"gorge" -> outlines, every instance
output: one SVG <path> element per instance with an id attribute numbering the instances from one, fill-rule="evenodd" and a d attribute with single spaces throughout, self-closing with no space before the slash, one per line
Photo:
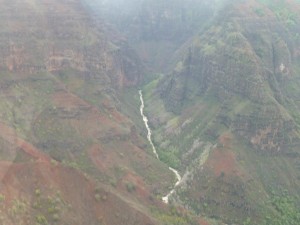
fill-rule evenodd
<path id="1" fill-rule="evenodd" d="M 70 224 L 87 225 L 213 225 L 239 224 L 247 225 L 299 225 L 300 217 L 300 6 L 300 0 L 67 0 L 0 0 L 0 225 L 65 225 Z"/>

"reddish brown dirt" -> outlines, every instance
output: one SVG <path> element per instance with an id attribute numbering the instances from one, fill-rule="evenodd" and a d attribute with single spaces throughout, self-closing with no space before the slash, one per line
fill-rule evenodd
<path id="1" fill-rule="evenodd" d="M 237 13 L 238 11 L 240 15 L 241 14 L 245 17 L 250 18 L 248 19 L 260 18 L 255 11 L 255 9 L 261 9 L 261 7 L 264 11 L 264 16 L 267 17 L 272 17 L 273 15 L 271 11 L 266 7 L 265 7 L 261 4 L 257 3 L 257 2 L 252 0 L 248 0 L 246 3 L 242 3 L 237 5 Z"/>
<path id="2" fill-rule="evenodd" d="M 125 218 L 127 224 L 154 224 L 151 218 L 147 215 L 147 211 L 137 203 L 121 198 L 105 187 L 101 186 L 100 194 L 102 198 L 105 194 L 105 199 L 96 200 L 95 196 L 96 192 L 95 183 L 78 171 L 58 165 L 57 166 L 42 162 L 36 163 L 16 163 L 12 164 L 5 162 L 0 162 L 0 169 L 2 177 L 2 185 L 1 194 L 5 196 L 5 206 L 3 210 L 9 210 L 13 203 L 13 199 L 22 199 L 27 202 L 28 206 L 25 210 L 34 215 L 32 205 L 36 197 L 35 190 L 39 189 L 43 197 L 51 196 L 58 191 L 64 203 L 70 206 L 61 209 L 63 214 L 63 222 L 67 224 L 99 224 L 100 219 L 105 224 L 118 225 L 123 223 Z M 33 215 L 28 224 L 34 222 L 35 218 Z M 17 216 L 21 217 L 22 213 Z M 14 224 L 8 222 L 6 224 Z M 5 212 L 3 215 L 7 215 Z"/>
<path id="3" fill-rule="evenodd" d="M 199 222 L 200 225 L 210 225 L 206 220 L 202 219 L 200 219 Z"/>
<path id="4" fill-rule="evenodd" d="M 71 125 L 79 132 L 81 136 L 88 137 L 98 137 L 100 133 L 107 132 L 111 132 L 110 136 L 116 136 L 122 134 L 122 123 L 128 123 L 128 119 L 120 115 L 116 110 L 112 110 L 111 115 L 113 116 L 109 119 L 109 115 L 103 113 L 96 107 L 83 100 L 77 96 L 73 94 L 66 91 L 61 91 L 53 94 L 53 104 L 57 107 L 67 112 L 79 112 L 79 118 L 69 118 L 68 120 Z"/>
<path id="5" fill-rule="evenodd" d="M 148 198 L 150 195 L 149 187 L 145 183 L 141 177 L 133 172 L 130 167 L 131 167 L 131 160 L 140 160 L 146 162 L 145 153 L 135 147 L 124 144 L 123 146 L 126 151 L 128 155 L 126 157 L 122 156 L 117 152 L 112 149 L 106 149 L 99 144 L 96 144 L 90 148 L 88 152 L 91 160 L 98 169 L 107 174 L 113 175 L 111 169 L 118 167 L 124 169 L 123 173 L 124 173 L 118 182 L 118 187 L 119 191 L 127 193 L 127 189 L 126 185 L 129 183 L 134 185 L 135 187 L 133 194 L 141 200 L 144 201 L 148 201 Z"/>
<path id="6" fill-rule="evenodd" d="M 135 188 L 134 193 L 136 196 L 144 200 L 148 198 L 150 196 L 150 192 L 149 191 L 146 187 L 146 185 L 142 179 L 138 176 L 132 173 L 133 172 L 129 172 L 122 178 L 121 182 L 121 186 L 126 190 L 127 188 L 126 186 L 129 182 L 129 184 L 133 184 Z"/>
<path id="7" fill-rule="evenodd" d="M 86 107 L 90 106 L 90 105 L 75 95 L 65 91 L 58 91 L 60 92 L 55 92 L 55 94 L 53 96 L 53 103 L 58 107 L 63 107 L 63 108 L 71 110 L 72 109 L 76 109 L 81 106 Z"/>
<path id="8" fill-rule="evenodd" d="M 226 134 L 222 134 L 219 138 L 219 141 L 223 148 L 230 148 L 231 146 L 232 138 L 233 138 L 231 134 L 229 133 L 224 133 Z"/>
<path id="9" fill-rule="evenodd" d="M 287 4 L 286 5 L 292 6 L 294 7 L 290 7 L 290 9 L 297 13 L 299 12 L 300 8 L 300 4 L 299 3 L 295 3 L 295 1 L 293 0 L 287 0 Z"/>
<path id="10" fill-rule="evenodd" d="M 113 107 L 108 99 L 104 99 L 106 100 L 103 100 L 102 104 L 109 112 L 114 119 L 114 120 L 118 122 L 123 122 L 128 120 L 122 115 Z"/>
<path id="11" fill-rule="evenodd" d="M 64 108 L 64 109 L 69 111 L 73 110 L 77 110 L 83 107 L 85 108 L 89 108 L 89 112 L 100 118 L 103 123 L 112 122 L 110 121 L 119 122 L 128 122 L 128 119 L 123 116 L 116 110 L 112 107 L 109 101 L 110 100 L 104 100 L 102 104 L 111 114 L 112 118 L 110 119 L 106 118 L 109 117 L 100 112 L 98 108 L 85 101 L 72 93 L 71 93 L 66 90 L 58 92 L 56 92 L 53 96 L 53 103 L 58 107 Z"/>
<path id="12" fill-rule="evenodd" d="M 16 147 L 15 149 L 19 149 L 22 150 L 29 155 L 35 159 L 42 162 L 50 162 L 50 157 L 40 151 L 31 144 L 19 137 L 18 136 L 14 130 L 2 122 L 0 122 L 0 136 L 5 140 Z"/>
<path id="13" fill-rule="evenodd" d="M 229 150 L 225 149 L 214 149 L 212 153 L 211 151 L 209 158 L 207 162 L 207 166 L 213 171 L 216 176 L 220 176 L 223 173 L 227 175 L 228 174 L 237 174 L 236 158 L 233 152 Z"/>
<path id="14" fill-rule="evenodd" d="M 93 145 L 88 151 L 90 159 L 97 168 L 105 174 L 115 178 L 116 184 L 116 188 L 118 192 L 125 196 L 131 196 L 128 198 L 134 199 L 147 205 L 149 204 L 168 209 L 168 207 L 158 199 L 150 197 L 153 190 L 156 184 L 150 184 L 146 183 L 142 176 L 132 166 L 138 163 L 140 168 L 143 170 L 152 170 L 152 166 L 151 162 L 152 158 L 143 150 L 127 142 L 123 142 L 117 145 L 108 147 L 97 144 Z M 128 183 L 130 185 L 134 185 L 134 190 L 128 191 L 127 187 Z"/>
<path id="15" fill-rule="evenodd" d="M 218 139 L 220 147 L 213 150 L 210 154 L 207 162 L 206 163 L 207 167 L 211 169 L 214 172 L 215 176 L 220 176 L 221 174 L 228 175 L 236 175 L 240 176 L 243 174 L 237 164 L 236 157 L 235 153 L 232 150 L 232 141 L 234 137 L 233 137 L 231 133 L 224 133 Z"/>
<path id="16" fill-rule="evenodd" d="M 96 145 L 92 146 L 90 150 L 88 151 L 90 158 L 94 164 L 99 170 L 103 171 L 105 169 L 104 160 L 105 160 L 104 157 L 103 153 L 102 153 L 100 144 L 94 144 Z"/>

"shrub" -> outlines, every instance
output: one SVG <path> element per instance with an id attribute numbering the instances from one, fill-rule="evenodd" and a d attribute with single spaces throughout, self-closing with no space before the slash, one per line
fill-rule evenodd
<path id="1" fill-rule="evenodd" d="M 128 182 L 127 184 L 126 182 L 126 187 L 128 192 L 132 192 L 136 190 L 136 188 L 135 184 L 131 183 L 133 182 Z"/>

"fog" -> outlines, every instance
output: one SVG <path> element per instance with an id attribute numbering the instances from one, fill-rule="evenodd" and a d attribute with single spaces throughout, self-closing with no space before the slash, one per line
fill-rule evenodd
<path id="1" fill-rule="evenodd" d="M 200 30 L 195 28 L 200 27 L 213 16 L 214 16 L 225 0 L 154 0 L 81 0 L 84 4 L 93 14 L 101 17 L 105 21 L 115 26 L 118 30 L 123 32 L 132 38 L 156 39 L 173 38 L 180 39 L 184 36 L 189 36 L 194 30 Z M 142 31 L 143 34 L 139 33 Z"/>

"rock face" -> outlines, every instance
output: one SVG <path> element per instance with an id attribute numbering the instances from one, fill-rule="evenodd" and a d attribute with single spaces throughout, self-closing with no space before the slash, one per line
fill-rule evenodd
<path id="1" fill-rule="evenodd" d="M 168 74 L 146 86 L 146 113 L 148 110 L 150 123 L 153 129 L 153 140 L 158 146 L 158 152 L 166 162 L 185 173 L 186 170 L 185 182 L 178 187 L 172 201 L 192 209 L 197 213 L 222 220 L 228 223 L 243 224 L 249 216 L 253 224 L 264 224 L 264 218 L 271 206 L 266 203 L 272 195 L 271 189 L 278 193 L 288 189 L 290 195 L 299 196 L 299 167 L 297 162 L 300 156 L 299 147 L 300 142 L 299 123 L 299 62 L 299 1 L 281 1 L 274 3 L 266 1 L 228 1 L 207 26 L 182 45 L 177 52 L 176 62 Z M 209 156 L 204 160 L 202 155 L 210 145 L 214 146 L 209 152 Z M 290 175 L 295 182 L 291 184 L 285 179 Z M 266 212 L 259 212 L 258 207 L 264 208 Z M 292 167 L 285 167 L 286 163 Z"/>
<path id="2" fill-rule="evenodd" d="M 180 113 L 187 106 L 187 102 L 195 102 L 200 98 L 207 95 L 214 95 L 223 107 L 219 115 L 220 123 L 224 123 L 239 135 L 247 138 L 254 148 L 263 150 L 280 151 L 288 151 L 288 145 L 299 140 L 296 121 L 286 107 L 287 101 L 295 101 L 287 94 L 288 86 L 294 79 L 298 75 L 296 71 L 299 66 L 297 62 L 298 56 L 293 53 L 298 42 L 296 24 L 292 28 L 293 32 L 280 21 L 274 16 L 270 15 L 261 18 L 254 15 L 250 18 L 241 13 L 237 13 L 238 6 L 232 11 L 221 14 L 228 20 L 218 21 L 201 35 L 195 37 L 193 42 L 185 51 L 185 59 L 177 63 L 177 67 L 160 87 L 162 97 L 167 108 L 176 113 Z M 231 113 L 235 103 L 236 95 L 248 102 L 249 106 L 246 111 Z M 240 5 L 241 8 L 246 6 Z"/>
<path id="3" fill-rule="evenodd" d="M 150 212 L 150 204 L 162 214 L 169 214 L 168 209 L 163 210 L 161 202 L 153 196 L 167 191 L 168 186 L 172 181 L 172 175 L 167 166 L 156 160 L 147 149 L 147 142 L 136 130 L 136 126 L 124 112 L 131 110 L 138 115 L 138 100 L 125 104 L 124 98 L 127 88 L 140 84 L 143 66 L 135 53 L 127 44 L 126 39 L 98 18 L 95 18 L 79 0 L 30 0 L 26 1 L 16 0 L 9 1 L 1 0 L 0 43 L 0 163 L 1 170 L 0 209 L 0 224 L 158 224 L 162 223 Z"/>
<path id="4" fill-rule="evenodd" d="M 95 21 L 85 10 L 79 1 L 71 1 L 59 3 L 53 3 L 46 1 L 28 3 L 20 1 L 13 1 L 4 5 L 2 11 L 3 20 L 1 21 L 2 27 L 6 27 L 1 32 L 1 69 L 11 72 L 16 72 L 26 74 L 32 74 L 42 72 L 56 72 L 71 68 L 80 72 L 88 79 L 111 81 L 116 87 L 121 88 L 125 86 L 138 84 L 140 77 L 142 67 L 134 53 L 128 47 L 122 37 L 115 38 L 113 32 L 109 32 L 108 27 L 100 21 Z"/>
<path id="5" fill-rule="evenodd" d="M 299 1 L 233 0 L 131 0 L 0 0 L 0 182 L 0 224 L 127 224 L 166 225 L 209 224 L 273 224 L 298 224 L 300 187 L 299 160 L 300 130 L 300 56 Z M 162 162 L 153 157 L 140 116 L 138 91 L 142 85 L 145 109 L 153 135 L 153 141 Z M 175 207 L 167 207 L 159 200 L 173 187 L 174 178 L 167 166 L 178 170 L 183 178 L 168 201 Z"/>

